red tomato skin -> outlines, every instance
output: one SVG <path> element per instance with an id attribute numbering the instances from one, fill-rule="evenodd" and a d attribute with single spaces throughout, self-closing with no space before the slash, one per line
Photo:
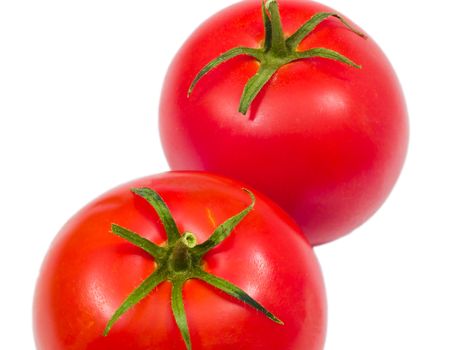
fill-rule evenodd
<path id="1" fill-rule="evenodd" d="M 170 282 L 165 282 L 127 313 L 116 323 L 107 337 L 102 336 L 107 322 L 129 293 L 154 270 L 154 260 L 148 255 L 110 232 L 110 223 L 117 223 L 138 233 L 160 245 L 167 239 L 162 225 L 150 205 L 129 191 L 135 187 L 149 187 L 157 191 L 167 203 L 181 232 L 188 231 L 195 233 L 199 243 L 207 239 L 217 225 L 245 208 L 250 202 L 240 183 L 220 177 L 200 173 L 178 172 L 144 178 L 121 186 L 103 195 L 78 212 L 63 228 L 54 241 L 43 263 L 37 284 L 34 303 L 34 327 L 37 350 L 147 350 L 152 349 L 181 350 L 185 347 L 170 308 Z M 199 281 L 189 280 L 184 289 L 184 301 L 194 350 L 265 349 L 322 350 L 324 345 L 326 318 L 325 294 L 320 268 L 312 249 L 300 229 L 282 210 L 266 197 L 254 192 L 257 200 L 254 208 L 223 243 L 208 253 L 205 259 L 206 270 L 239 286 L 285 322 L 285 326 L 277 325 L 255 310 Z"/>
<path id="2" fill-rule="evenodd" d="M 238 57 L 222 65 L 202 78 L 191 96 L 187 99 L 187 90 L 193 78 L 206 63 L 231 48 L 238 46 L 259 47 L 264 36 L 259 1 L 243 1 L 216 14 L 200 26 L 185 43 L 172 62 L 166 77 L 161 99 L 159 124 L 162 144 L 170 166 L 174 170 L 204 170 L 221 174 L 240 180 L 263 192 L 285 209 L 303 229 L 313 245 L 323 244 L 345 235 L 366 221 L 383 203 L 396 183 L 407 153 L 409 128 L 405 100 L 395 72 L 382 51 L 370 37 L 364 39 L 347 30 L 336 18 L 326 20 L 299 46 L 299 50 L 322 46 L 337 51 L 361 65 L 363 69 L 356 69 L 335 61 L 319 58 L 294 62 L 282 67 L 262 91 L 245 117 L 238 112 L 240 98 L 245 84 L 257 71 L 258 63 L 250 57 Z M 283 0 L 279 2 L 285 34 L 290 35 L 315 13 L 333 11 L 328 7 L 306 0 Z"/>

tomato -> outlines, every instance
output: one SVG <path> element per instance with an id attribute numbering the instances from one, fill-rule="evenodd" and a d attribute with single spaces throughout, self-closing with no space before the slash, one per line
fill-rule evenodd
<path id="1" fill-rule="evenodd" d="M 235 178 L 263 192 L 285 209 L 302 228 L 314 245 L 325 243 L 345 235 L 366 221 L 383 203 L 396 183 L 405 159 L 408 143 L 408 120 L 405 102 L 396 74 L 382 51 L 370 37 L 361 34 L 355 25 L 326 6 L 306 0 L 267 1 L 262 17 L 261 1 L 243 1 L 216 14 L 200 26 L 187 40 L 174 59 L 167 73 L 160 104 L 160 132 L 164 150 L 171 168 L 175 170 L 205 170 Z M 312 17 L 315 25 L 307 35 L 303 35 L 295 51 L 289 38 Z M 265 35 L 264 22 L 274 34 Z M 217 68 L 206 67 L 209 62 L 214 62 Z M 216 57 L 229 52 L 216 62 Z M 243 47 L 236 52 L 229 49 Z"/>
<path id="2" fill-rule="evenodd" d="M 262 349 L 323 350 L 326 311 L 324 288 L 319 266 L 311 247 L 298 227 L 280 208 L 261 194 L 242 190 L 243 185 L 231 180 L 203 173 L 175 172 L 144 178 L 121 186 L 101 196 L 79 211 L 62 229 L 53 243 L 44 261 L 37 284 L 34 305 L 34 326 L 37 349 L 44 350 L 188 349 Z M 230 290 L 230 295 L 214 286 L 214 278 L 221 279 Z M 134 304 L 115 317 L 130 294 Z M 190 277 L 192 273 L 209 274 L 211 284 L 200 279 Z M 200 261 L 193 258 L 196 249 L 207 252 Z M 165 273 L 160 284 L 154 282 L 153 273 Z M 138 288 L 146 283 L 154 283 L 143 294 Z M 218 243 L 210 245 L 215 235 Z M 170 214 L 163 214 L 161 207 Z"/>

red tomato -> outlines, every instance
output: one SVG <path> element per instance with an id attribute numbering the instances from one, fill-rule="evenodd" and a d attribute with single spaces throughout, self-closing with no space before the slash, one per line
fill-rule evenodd
<path id="1" fill-rule="evenodd" d="M 259 65 L 257 59 L 244 55 L 229 60 L 202 77 L 190 97 L 186 97 L 190 85 L 203 67 L 221 54 L 235 47 L 261 48 L 265 39 L 260 1 L 243 1 L 216 14 L 199 27 L 186 42 L 173 60 L 164 84 L 160 108 L 160 131 L 164 150 L 171 168 L 175 170 L 206 170 L 238 179 L 262 191 L 287 210 L 307 234 L 312 244 L 321 244 L 338 238 L 362 224 L 380 207 L 391 191 L 401 171 L 408 145 L 408 122 L 405 101 L 397 78 L 388 60 L 374 41 L 357 35 L 336 18 L 327 18 L 298 45 L 298 53 L 314 48 L 326 48 L 340 53 L 362 67 L 359 69 L 335 60 L 317 57 L 294 61 L 280 67 L 254 100 L 245 116 L 239 112 L 239 102 L 246 84 L 257 73 Z M 283 0 L 279 4 L 285 38 L 289 36 L 314 15 L 323 12 L 335 12 L 325 6 L 306 0 Z"/>
<path id="2" fill-rule="evenodd" d="M 226 280 L 242 289 L 283 321 L 284 325 L 275 323 L 248 305 L 197 279 L 189 279 L 183 287 L 183 298 L 193 350 L 228 349 L 258 350 L 262 349 L 319 350 L 323 348 L 325 329 L 325 295 L 319 266 L 312 249 L 299 229 L 283 211 L 268 199 L 257 193 L 254 206 L 240 184 L 231 180 L 206 174 L 181 172 L 164 174 L 138 180 L 119 187 L 101 196 L 76 214 L 63 228 L 54 242 L 43 264 L 37 286 L 34 305 L 34 325 L 37 348 L 41 350 L 108 350 L 187 349 L 171 310 L 171 289 L 174 282 L 163 282 L 117 320 L 106 337 L 102 334 L 114 313 L 134 289 L 156 270 L 155 260 L 147 253 L 109 231 L 117 224 L 141 235 L 161 248 L 169 246 L 167 232 L 153 207 L 144 199 L 131 192 L 132 188 L 150 188 L 160 194 L 172 214 L 179 232 L 192 232 L 200 243 L 206 241 L 217 227 L 226 220 L 249 206 L 249 212 L 225 240 L 206 254 L 201 265 L 205 271 Z"/>

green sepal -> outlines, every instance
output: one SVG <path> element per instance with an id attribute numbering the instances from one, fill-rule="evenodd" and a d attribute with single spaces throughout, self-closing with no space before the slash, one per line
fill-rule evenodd
<path id="1" fill-rule="evenodd" d="M 144 250 L 145 251 L 158 261 L 165 255 L 165 249 L 158 246 L 152 242 L 141 236 L 121 226 L 116 224 L 111 224 L 111 232 L 123 238 L 131 243 L 136 246 Z"/>
<path id="2" fill-rule="evenodd" d="M 223 279 L 208 273 L 200 269 L 198 269 L 193 273 L 193 277 L 201 280 L 214 287 L 239 300 L 243 302 L 252 307 L 258 311 L 262 313 L 271 320 L 278 324 L 283 325 L 284 323 L 278 318 L 269 311 L 263 306 L 251 297 L 244 291 L 238 287 L 227 281 Z"/>
<path id="3" fill-rule="evenodd" d="M 254 99 L 255 99 L 262 89 L 271 78 L 278 69 L 278 67 L 263 65 L 261 65 L 257 73 L 253 77 L 249 79 L 243 91 L 242 96 L 240 101 L 239 112 L 245 115 L 246 114 Z"/>
<path id="4" fill-rule="evenodd" d="M 164 201 L 160 196 L 160 195 L 153 190 L 149 188 L 137 188 L 132 190 L 132 192 L 139 196 L 143 198 L 154 208 L 158 215 L 161 220 L 167 235 L 169 245 L 173 245 L 180 237 L 180 233 L 169 209 Z"/>
<path id="5" fill-rule="evenodd" d="M 151 293 L 152 290 L 162 282 L 166 280 L 167 276 L 163 269 L 159 269 L 154 272 L 139 285 L 125 300 L 121 305 L 115 312 L 109 321 L 107 325 L 103 334 L 107 336 L 115 322 L 127 311 Z"/>
<path id="6" fill-rule="evenodd" d="M 190 96 L 200 79 L 209 72 L 221 64 L 229 60 L 241 55 L 247 55 L 254 58 L 259 60 L 261 53 L 259 50 L 245 47 L 236 47 L 222 54 L 210 62 L 205 66 L 201 70 L 196 76 L 192 82 L 189 88 L 188 92 L 188 96 Z"/>
<path id="7" fill-rule="evenodd" d="M 177 325 L 181 333 L 183 339 L 188 350 L 192 348 L 189 330 L 183 300 L 183 286 L 185 281 L 177 279 L 172 282 L 172 295 L 171 299 L 172 311 Z"/>
<path id="8" fill-rule="evenodd" d="M 346 27 L 354 33 L 362 37 L 366 37 L 363 33 L 355 29 L 340 15 L 336 13 L 325 12 L 321 12 L 314 15 L 310 20 L 305 23 L 293 34 L 286 40 L 287 47 L 291 50 L 295 50 L 300 43 L 312 32 L 313 32 L 318 25 L 330 17 L 334 17 L 341 21 Z"/>
<path id="9" fill-rule="evenodd" d="M 233 230 L 253 208 L 256 201 L 255 197 L 252 192 L 246 189 L 242 189 L 248 193 L 251 199 L 251 204 L 246 208 L 239 213 L 229 218 L 225 222 L 218 226 L 208 240 L 196 246 L 192 250 L 193 254 L 201 257 L 209 251 L 224 241 L 230 234 Z"/>
<path id="10" fill-rule="evenodd" d="M 303 59 L 315 57 L 319 57 L 334 60 L 348 65 L 361 70 L 361 66 L 357 64 L 351 60 L 337 52 L 329 49 L 321 48 L 312 49 L 296 53 L 297 59 Z"/>

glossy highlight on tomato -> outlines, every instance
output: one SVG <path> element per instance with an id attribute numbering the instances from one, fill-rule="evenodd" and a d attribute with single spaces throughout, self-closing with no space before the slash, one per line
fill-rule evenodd
<path id="1" fill-rule="evenodd" d="M 125 184 L 106 193 L 86 206 L 67 222 L 54 241 L 44 261 L 37 284 L 34 305 L 34 325 L 36 345 L 39 350 L 127 350 L 159 349 L 180 350 L 187 348 L 171 308 L 172 285 L 176 279 L 163 282 L 135 305 L 120 316 L 110 329 L 109 322 L 130 293 L 158 268 L 151 255 L 123 238 L 131 230 L 162 249 L 171 244 L 163 219 L 145 197 L 147 193 L 157 193 L 164 200 L 180 233 L 188 232 L 191 246 L 195 244 L 193 236 L 201 246 L 228 218 L 241 216 L 230 234 L 218 245 L 208 251 L 201 264 L 204 271 L 227 281 L 240 288 L 283 322 L 275 322 L 245 303 L 198 279 L 191 279 L 185 282 L 182 295 L 193 350 L 266 349 L 323 350 L 326 318 L 325 294 L 319 265 L 311 247 L 295 223 L 274 203 L 256 191 L 249 196 L 238 182 L 214 175 L 186 172 L 174 172 L 144 178 Z"/>
<path id="2" fill-rule="evenodd" d="M 265 193 L 287 211 L 303 229 L 313 245 L 326 243 L 347 234 L 366 221 L 383 203 L 396 183 L 405 159 L 408 143 L 408 119 L 404 97 L 396 75 L 387 58 L 371 37 L 356 35 L 360 31 L 355 24 L 326 6 L 307 0 L 286 0 L 265 2 L 253 0 L 240 2 L 212 16 L 191 35 L 174 58 L 166 77 L 160 104 L 160 134 L 164 150 L 172 170 L 204 170 L 235 178 Z M 262 60 L 275 67 L 275 55 L 264 58 L 266 39 L 265 18 L 276 24 L 276 38 L 282 32 L 284 40 L 291 37 L 301 26 L 315 16 L 325 13 L 335 14 L 320 22 L 299 44 L 296 51 L 301 53 L 324 47 L 327 54 L 291 61 L 272 71 L 264 70 Z M 249 48 L 244 53 L 227 60 L 198 79 L 199 74 L 209 62 L 237 47 Z M 245 86 L 251 87 L 252 76 L 261 88 L 256 96 L 247 90 Z M 350 61 L 338 60 L 329 53 L 337 53 Z M 274 14 L 275 5 L 280 11 L 280 24 Z M 244 103 L 246 94 L 253 98 L 250 104 Z M 287 52 L 287 47 L 281 49 L 279 39 L 277 52 Z M 348 26 L 338 18 L 345 19 Z"/>

